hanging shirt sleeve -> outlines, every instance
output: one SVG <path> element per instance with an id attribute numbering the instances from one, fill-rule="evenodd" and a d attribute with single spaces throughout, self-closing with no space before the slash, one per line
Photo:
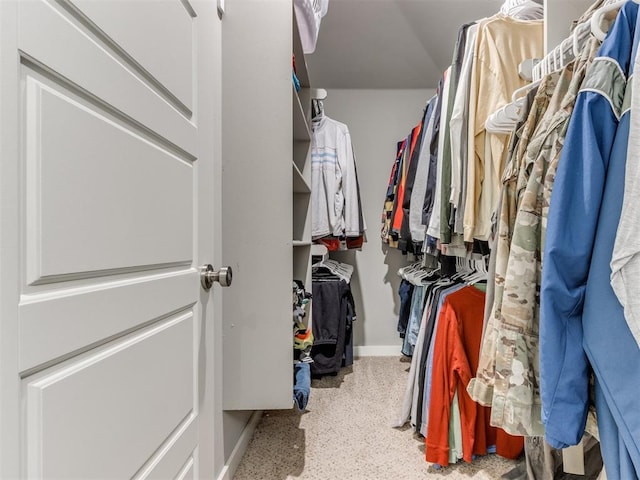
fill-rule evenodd
<path id="1" fill-rule="evenodd" d="M 353 149 L 349 132 L 345 131 L 340 142 L 339 149 L 340 167 L 342 171 L 342 189 L 344 200 L 344 214 L 345 230 L 344 234 L 349 237 L 358 237 L 361 233 L 360 212 L 358 194 L 358 186 Z"/>
<path id="2" fill-rule="evenodd" d="M 555 185 L 550 203 L 541 287 L 540 348 L 541 392 L 543 407 L 542 416 L 547 441 L 556 449 L 579 443 L 585 425 L 588 407 L 588 364 L 582 345 L 582 313 L 585 291 L 604 186 L 606 166 L 614 139 L 618 121 L 609 98 L 601 92 L 585 91 L 588 77 L 577 100 L 569 126 L 555 181 Z"/>

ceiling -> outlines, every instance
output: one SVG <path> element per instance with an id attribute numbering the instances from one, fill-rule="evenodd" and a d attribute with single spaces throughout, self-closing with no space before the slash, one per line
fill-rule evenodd
<path id="1" fill-rule="evenodd" d="M 393 88 L 400 89 L 423 88 L 435 88 L 442 73 L 450 63 L 459 28 L 462 24 L 496 14 L 505 0 L 330 0 L 328 11 L 321 24 L 316 51 L 306 57 L 313 85 L 321 88 L 368 89 Z"/>

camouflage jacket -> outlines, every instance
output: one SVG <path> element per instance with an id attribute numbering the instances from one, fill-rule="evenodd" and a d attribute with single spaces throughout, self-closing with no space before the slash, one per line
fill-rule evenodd
<path id="1" fill-rule="evenodd" d="M 535 136 L 527 148 L 526 160 L 519 177 L 518 188 L 522 192 L 514 227 L 504 286 L 496 354 L 495 383 L 493 394 L 491 424 L 501 426 L 507 433 L 525 435 L 544 435 L 544 430 L 541 420 L 541 404 L 539 382 L 539 316 L 543 242 L 549 203 L 558 162 L 577 95 L 585 75 L 587 66 L 594 57 L 597 49 L 597 42 L 589 41 L 581 56 L 562 71 L 548 109 Z"/>
<path id="2" fill-rule="evenodd" d="M 536 127 L 544 115 L 556 83 L 551 84 L 548 77 L 540 85 L 527 116 L 526 120 L 520 129 L 515 133 L 516 137 L 502 177 L 501 203 L 498 209 L 499 213 L 496 242 L 492 254 L 495 258 L 495 270 L 493 296 L 493 304 L 485 325 L 478 368 L 476 378 L 472 379 L 467 388 L 469 395 L 476 401 L 484 406 L 492 406 L 495 375 L 495 358 L 497 347 L 504 283 L 518 204 L 517 191 L 518 180 L 522 162 L 525 158 L 526 148 L 534 134 Z"/>

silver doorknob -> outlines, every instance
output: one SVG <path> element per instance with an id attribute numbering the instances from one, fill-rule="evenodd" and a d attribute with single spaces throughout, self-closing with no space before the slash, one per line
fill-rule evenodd
<path id="1" fill-rule="evenodd" d="M 219 271 L 215 271 L 213 266 L 210 264 L 206 264 L 201 267 L 201 283 L 203 288 L 208 291 L 212 288 L 214 282 L 218 282 L 223 287 L 227 287 L 231 285 L 232 281 L 232 271 L 231 266 L 221 267 Z"/>

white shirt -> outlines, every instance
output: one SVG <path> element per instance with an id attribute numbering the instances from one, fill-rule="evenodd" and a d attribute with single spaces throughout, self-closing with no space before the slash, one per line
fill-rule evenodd
<path id="1" fill-rule="evenodd" d="M 317 238 L 329 235 L 340 236 L 357 237 L 363 233 L 365 226 L 360 224 L 360 209 L 354 156 L 348 126 L 323 115 L 320 121 L 312 123 L 312 148 L 311 152 L 312 174 L 312 238 Z"/>
<path id="2" fill-rule="evenodd" d="M 322 17 L 327 13 L 329 0 L 294 0 L 295 14 L 304 54 L 314 53 L 316 45 Z"/>

